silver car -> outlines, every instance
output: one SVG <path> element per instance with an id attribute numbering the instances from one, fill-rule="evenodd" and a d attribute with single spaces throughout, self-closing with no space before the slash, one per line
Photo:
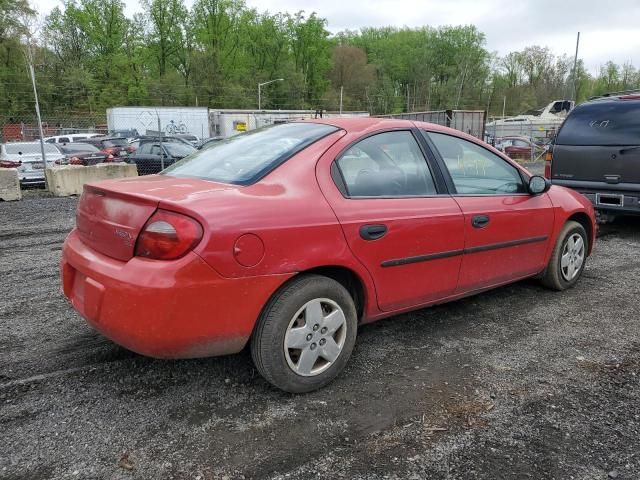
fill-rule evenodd
<path id="1" fill-rule="evenodd" d="M 0 144 L 0 164 L 2 167 L 17 168 L 20 182 L 22 185 L 35 184 L 43 184 L 45 181 L 45 164 L 42 157 L 41 146 L 39 142 L 9 143 Z M 52 144 L 45 143 L 44 148 L 46 158 L 47 168 L 54 168 L 55 162 L 64 159 L 64 155 Z"/>

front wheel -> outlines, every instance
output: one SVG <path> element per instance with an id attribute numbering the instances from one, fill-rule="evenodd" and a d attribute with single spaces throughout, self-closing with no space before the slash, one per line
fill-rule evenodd
<path id="1" fill-rule="evenodd" d="M 283 286 L 269 301 L 259 319 L 251 341 L 252 358 L 260 374 L 274 386 L 291 393 L 303 393 L 317 389 L 329 383 L 344 369 L 354 347 L 357 327 L 357 315 L 353 299 L 347 290 L 339 283 L 329 278 L 316 275 L 302 275 Z"/>
<path id="2" fill-rule="evenodd" d="M 588 249 L 588 238 L 585 230 L 583 226 L 577 222 L 573 221 L 569 221 L 565 225 L 559 235 L 550 260 L 541 280 L 542 284 L 549 288 L 561 291 L 571 287 L 575 285 L 580 277 L 584 269 L 586 261 Z"/>

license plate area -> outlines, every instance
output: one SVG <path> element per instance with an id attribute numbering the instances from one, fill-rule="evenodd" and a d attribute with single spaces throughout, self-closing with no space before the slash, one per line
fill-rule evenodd
<path id="1" fill-rule="evenodd" d="M 596 205 L 606 206 L 623 207 L 624 205 L 624 195 L 612 194 L 596 194 Z"/>

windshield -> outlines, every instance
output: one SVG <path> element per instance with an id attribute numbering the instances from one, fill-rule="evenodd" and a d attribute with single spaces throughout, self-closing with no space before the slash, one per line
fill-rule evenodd
<path id="1" fill-rule="evenodd" d="M 221 142 L 213 143 L 208 147 L 171 166 L 162 172 L 164 174 L 183 177 L 195 177 L 219 182 L 246 185 L 254 183 L 295 154 L 321 138 L 339 129 L 331 125 L 308 123 L 289 123 L 264 128 L 237 135 Z"/>
<path id="2" fill-rule="evenodd" d="M 197 150 L 189 145 L 181 143 L 166 143 L 164 145 L 166 149 L 170 156 L 182 158 L 187 156 Z"/>
<path id="3" fill-rule="evenodd" d="M 32 154 L 41 154 L 41 147 L 39 142 L 37 143 L 24 143 L 6 144 L 6 150 L 7 154 L 23 154 L 27 155 Z M 60 154 L 59 150 L 52 144 L 44 143 L 44 149 L 45 153 Z"/>

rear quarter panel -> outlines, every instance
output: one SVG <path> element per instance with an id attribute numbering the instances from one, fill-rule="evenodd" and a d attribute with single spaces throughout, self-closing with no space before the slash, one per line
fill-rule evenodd
<path id="1" fill-rule="evenodd" d="M 334 143 L 345 134 L 342 130 L 317 142 L 293 157 L 254 185 L 243 187 L 233 187 L 210 194 L 195 195 L 172 202 L 161 202 L 160 206 L 176 211 L 181 211 L 196 218 L 203 224 L 205 233 L 202 241 L 194 251 L 224 277 L 234 278 L 299 272 L 323 266 L 342 266 L 350 269 L 360 277 L 366 287 L 372 286 L 366 272 L 353 257 L 335 215 L 320 190 L 315 174 L 315 164 L 322 154 Z M 237 240 L 246 233 L 259 237 L 260 241 L 254 241 L 252 248 L 258 248 L 262 244 L 263 252 L 257 256 L 258 263 L 252 266 L 243 265 L 236 259 L 239 254 Z"/>

